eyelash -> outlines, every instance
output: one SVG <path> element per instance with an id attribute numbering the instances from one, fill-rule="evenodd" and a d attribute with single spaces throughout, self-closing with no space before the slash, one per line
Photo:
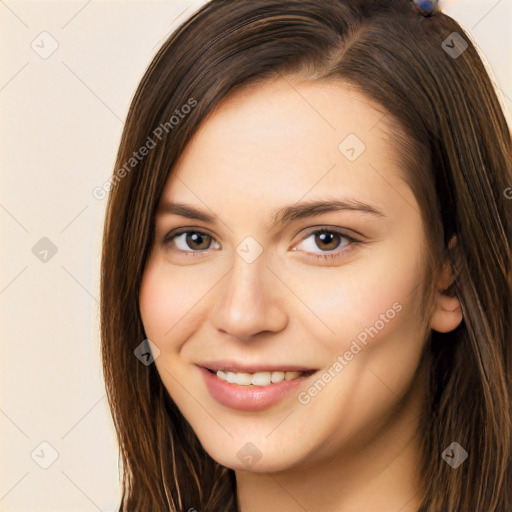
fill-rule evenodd
<path id="1" fill-rule="evenodd" d="M 354 244 L 360 243 L 360 241 L 355 238 L 337 230 L 325 228 L 321 228 L 308 234 L 308 235 L 301 239 L 299 243 L 303 242 L 312 236 L 321 233 L 325 233 L 339 235 L 341 239 L 346 239 L 349 243 L 342 249 L 337 252 L 332 251 L 332 252 L 323 254 L 307 253 L 309 255 L 324 260 L 343 257 L 346 248 Z M 180 235 L 193 233 L 209 237 L 213 240 L 215 239 L 210 235 L 198 230 L 187 229 L 189 230 L 184 230 L 174 233 L 171 232 L 166 235 L 163 240 L 163 245 L 166 246 L 170 245 L 172 241 Z M 206 253 L 209 249 L 201 251 L 184 251 L 179 249 L 176 251 L 185 253 L 186 257 L 196 257 Z"/>

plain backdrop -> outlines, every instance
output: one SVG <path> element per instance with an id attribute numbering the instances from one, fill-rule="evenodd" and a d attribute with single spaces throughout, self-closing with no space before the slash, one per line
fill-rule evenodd
<path id="1" fill-rule="evenodd" d="M 204 2 L 182 1 L 24 1 L 0 0 L 0 29 L 2 65 L 0 69 L 1 151 L 0 223 L 2 236 L 0 286 L 1 312 L 1 402 L 0 413 L 1 449 L 0 511 L 21 512 L 83 512 L 114 511 L 119 501 L 118 463 L 116 441 L 106 399 L 99 356 L 98 313 L 100 244 L 106 200 L 93 198 L 92 189 L 103 184 L 111 175 L 123 124 L 134 90 L 151 60 L 170 32 Z M 445 0 L 443 10 L 459 21 L 477 44 L 495 78 L 509 119 L 512 108 L 512 0 Z"/>

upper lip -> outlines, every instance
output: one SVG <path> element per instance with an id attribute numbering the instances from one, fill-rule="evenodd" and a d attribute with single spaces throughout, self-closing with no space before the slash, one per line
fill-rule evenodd
<path id="1" fill-rule="evenodd" d="M 197 363 L 198 366 L 214 371 L 219 371 L 219 370 L 238 373 L 244 372 L 245 373 L 250 373 L 280 371 L 286 372 L 289 371 L 298 371 L 303 372 L 316 371 L 313 369 L 305 366 L 285 364 L 249 364 L 226 360 L 224 361 L 217 361 L 201 363 Z"/>

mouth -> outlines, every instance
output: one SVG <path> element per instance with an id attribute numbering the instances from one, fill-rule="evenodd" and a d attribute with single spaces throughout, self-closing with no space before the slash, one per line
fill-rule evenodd
<path id="1" fill-rule="evenodd" d="M 209 372 L 217 376 L 220 380 L 240 386 L 258 386 L 265 387 L 280 383 L 284 381 L 290 381 L 309 376 L 316 371 L 315 369 L 302 371 L 292 370 L 266 370 L 254 372 L 236 371 L 230 371 L 226 369 L 222 370 L 215 370 L 207 367 L 203 367 Z"/>
<path id="2" fill-rule="evenodd" d="M 265 410 L 277 405 L 288 396 L 301 387 L 305 386 L 311 375 L 318 371 L 314 369 L 301 368 L 297 366 L 269 367 L 265 368 L 261 366 L 242 367 L 238 364 L 227 363 L 217 364 L 197 365 L 204 380 L 207 389 L 212 398 L 222 405 L 235 410 L 256 412 Z"/>
<path id="3" fill-rule="evenodd" d="M 297 391 L 301 386 L 305 386 L 308 380 L 317 370 L 270 370 L 251 373 L 247 372 L 238 372 L 219 370 L 198 366 L 210 396 L 220 404 L 231 409 L 256 412 L 265 410 L 277 405 L 289 395 L 293 395 L 293 391 Z"/>

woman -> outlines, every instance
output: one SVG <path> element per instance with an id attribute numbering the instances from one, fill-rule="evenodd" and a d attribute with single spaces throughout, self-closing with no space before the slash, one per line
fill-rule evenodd
<path id="1" fill-rule="evenodd" d="M 130 107 L 112 179 L 105 223 L 101 291 L 102 349 L 105 380 L 122 456 L 123 492 L 120 510 L 225 511 L 295 510 L 437 512 L 502 512 L 512 510 L 510 305 L 511 279 L 510 232 L 511 136 L 495 91 L 474 46 L 458 24 L 430 2 L 357 0 L 212 0 L 171 34 L 146 71 Z"/>

